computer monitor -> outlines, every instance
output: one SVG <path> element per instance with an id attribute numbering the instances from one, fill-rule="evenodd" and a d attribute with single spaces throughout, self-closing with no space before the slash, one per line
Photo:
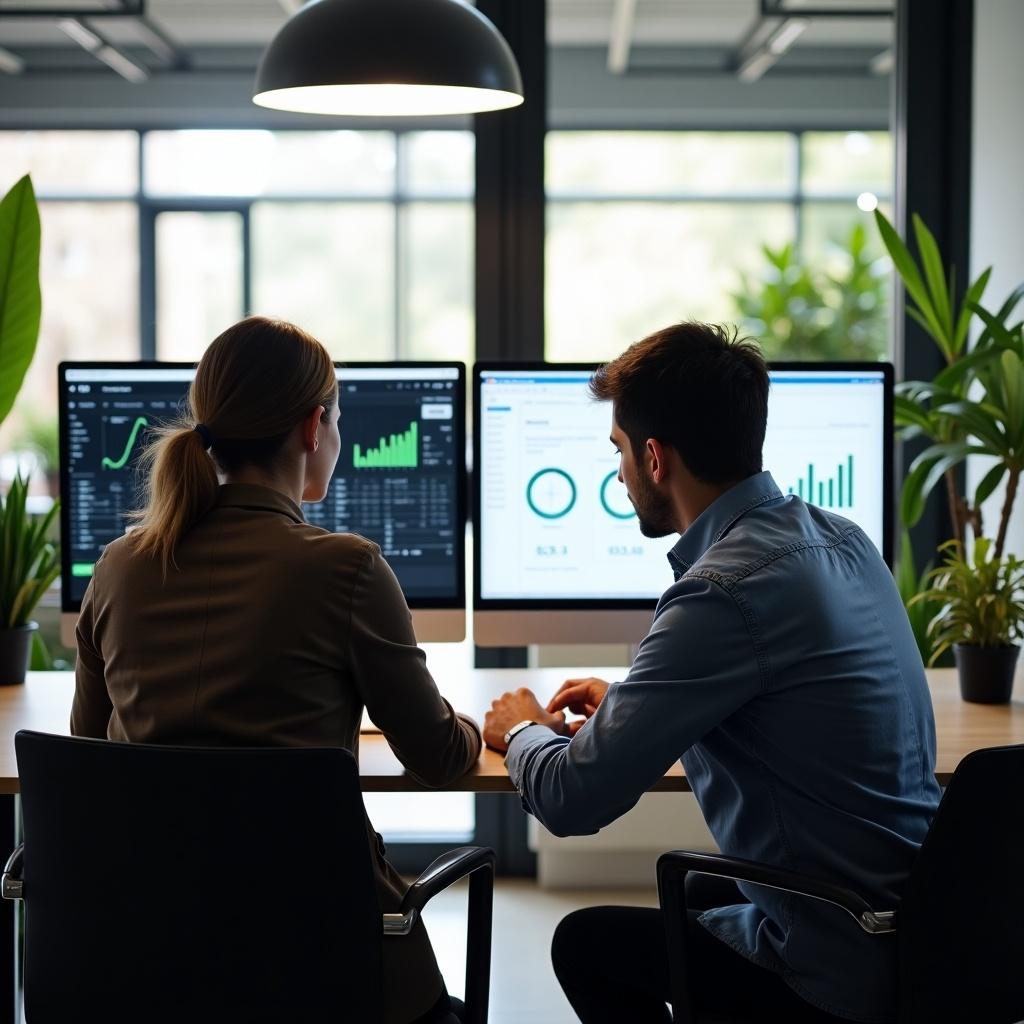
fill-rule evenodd
<path id="1" fill-rule="evenodd" d="M 641 535 L 632 505 L 617 478 L 618 459 L 609 440 L 611 406 L 591 400 L 586 389 L 595 364 L 484 364 L 474 368 L 474 640 L 479 646 L 539 643 L 639 642 L 648 630 L 657 598 L 673 580 L 665 557 L 678 535 L 652 540 Z M 775 363 L 772 368 L 764 464 L 781 488 L 859 523 L 891 566 L 892 366 L 884 363 Z"/>
<path id="2" fill-rule="evenodd" d="M 306 520 L 331 531 L 356 532 L 378 543 L 400 582 L 412 612 L 418 639 L 425 641 L 459 641 L 465 638 L 465 367 L 460 363 L 360 363 L 338 364 L 342 450 L 324 502 L 304 505 Z M 125 531 L 127 513 L 140 505 L 142 484 L 135 464 L 148 428 L 177 415 L 196 371 L 192 364 L 68 362 L 58 369 L 62 514 L 62 636 L 71 643 L 77 614 L 94 565 L 105 545 Z"/>

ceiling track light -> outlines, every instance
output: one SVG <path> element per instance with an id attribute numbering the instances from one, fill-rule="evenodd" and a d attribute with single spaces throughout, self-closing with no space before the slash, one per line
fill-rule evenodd
<path id="1" fill-rule="evenodd" d="M 0 47 L 0 72 L 14 75 L 23 72 L 25 68 L 25 61 L 20 57 L 5 48 Z"/>
<path id="2" fill-rule="evenodd" d="M 310 0 L 285 23 L 264 52 L 257 72 L 253 102 L 260 106 L 296 112 L 378 117 L 471 114 L 517 106 L 523 102 L 522 78 L 511 50 L 491 21 L 463 0 Z"/>
<path id="3" fill-rule="evenodd" d="M 889 75 L 893 71 L 895 64 L 895 54 L 892 48 L 887 48 L 873 57 L 869 63 L 869 68 L 872 74 L 879 76 Z"/>
<path id="4" fill-rule="evenodd" d="M 58 28 L 93 56 L 123 78 L 135 84 L 148 80 L 149 75 L 148 70 L 110 42 L 93 28 L 78 18 L 62 18 L 57 21 Z"/>
<path id="5" fill-rule="evenodd" d="M 796 40 L 806 30 L 810 23 L 808 19 L 792 17 L 784 20 L 758 45 L 742 57 L 737 67 L 737 77 L 744 83 L 752 83 L 757 81 L 792 47 Z"/>

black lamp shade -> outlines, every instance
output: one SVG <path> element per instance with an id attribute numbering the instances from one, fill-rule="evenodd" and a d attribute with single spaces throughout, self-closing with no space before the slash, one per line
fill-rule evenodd
<path id="1" fill-rule="evenodd" d="M 258 68 L 253 100 L 259 105 L 293 111 L 381 116 L 468 113 L 512 107 L 522 102 L 522 81 L 513 53 L 492 22 L 462 0 L 311 0 L 284 25 L 266 49 Z"/>

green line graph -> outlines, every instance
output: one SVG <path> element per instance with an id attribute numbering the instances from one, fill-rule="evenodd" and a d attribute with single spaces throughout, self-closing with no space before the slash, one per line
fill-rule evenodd
<path id="1" fill-rule="evenodd" d="M 120 458 L 114 460 L 104 455 L 100 463 L 104 469 L 118 470 L 123 468 L 127 463 L 136 440 L 139 433 L 149 422 L 145 416 L 139 416 L 135 420 Z"/>
<path id="2" fill-rule="evenodd" d="M 400 468 L 413 469 L 418 466 L 418 423 L 414 420 L 402 434 L 392 434 L 386 439 L 381 436 L 377 448 L 369 448 L 363 453 L 359 444 L 353 445 L 353 465 L 356 469 L 379 468 Z"/>

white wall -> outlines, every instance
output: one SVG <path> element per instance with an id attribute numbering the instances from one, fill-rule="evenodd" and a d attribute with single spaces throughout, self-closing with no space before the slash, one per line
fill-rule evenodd
<path id="1" fill-rule="evenodd" d="M 984 299 L 986 307 L 998 307 L 1011 290 L 1024 280 L 1024 90 L 1024 62 L 1020 59 L 1024 42 L 1024 2 L 1020 0 L 975 0 L 975 17 L 971 210 L 971 279 L 988 266 L 995 268 Z M 1008 537 L 1007 550 L 1024 556 L 1024 491 L 1019 491 Z M 1002 488 L 983 506 L 986 534 L 995 535 L 1003 497 Z M 983 465 L 968 466 L 968 482 L 975 485 L 985 470 Z M 1017 318 L 1024 316 L 1024 309 L 1018 309 Z"/>

